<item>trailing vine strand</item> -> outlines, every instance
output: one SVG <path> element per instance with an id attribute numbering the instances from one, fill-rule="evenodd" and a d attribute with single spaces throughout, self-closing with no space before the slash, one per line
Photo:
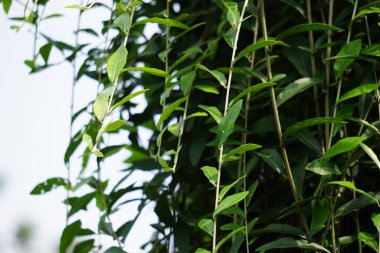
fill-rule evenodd
<path id="1" fill-rule="evenodd" d="M 226 89 L 226 93 L 224 101 L 224 109 L 223 116 L 226 117 L 229 107 L 230 93 L 232 77 L 233 73 L 233 68 L 239 37 L 242 22 L 243 22 L 245 11 L 249 1 L 245 0 L 242 9 L 239 20 L 236 27 L 236 33 L 234 39 L 231 58 Z M 219 202 L 219 198 L 221 179 L 221 175 L 223 164 L 223 160 L 224 144 L 217 148 L 219 149 L 218 160 L 218 171 L 216 184 L 215 197 L 215 201 L 214 210 L 218 209 Z M 217 253 L 217 247 L 216 249 L 217 243 L 217 216 L 213 215 L 214 224 L 213 229 L 212 253 Z"/>

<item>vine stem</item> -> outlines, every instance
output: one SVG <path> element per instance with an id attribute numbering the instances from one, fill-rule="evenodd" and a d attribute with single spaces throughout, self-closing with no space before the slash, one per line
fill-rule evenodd
<path id="1" fill-rule="evenodd" d="M 331 65 L 330 61 L 327 61 L 325 67 L 326 76 L 325 93 L 325 117 L 329 117 L 330 115 L 330 72 L 331 70 L 330 65 Z M 330 0 L 329 3 L 328 21 L 328 25 L 332 25 L 333 21 L 334 1 L 335 0 Z M 327 44 L 329 45 L 326 50 L 326 57 L 329 58 L 331 57 L 331 46 L 330 46 L 332 39 L 332 34 L 331 30 L 327 30 Z M 325 142 L 326 146 L 325 149 L 326 151 L 329 147 L 328 142 L 329 144 L 329 138 L 330 126 L 327 122 L 325 125 Z"/>
<path id="2" fill-rule="evenodd" d="M 165 72 L 168 73 L 169 69 L 169 56 L 170 40 L 170 26 L 167 25 L 165 29 Z M 166 102 L 166 86 L 169 79 L 168 77 L 165 77 L 164 82 L 164 88 L 162 104 L 162 110 L 166 109 L 165 108 Z M 168 20 L 170 16 L 170 6 L 171 0 L 167 0 L 166 3 L 166 7 L 165 16 Z M 161 142 L 159 142 L 158 145 L 157 156 L 160 156 L 161 148 Z M 162 124 L 159 130 L 161 133 L 163 129 L 163 125 Z"/>
<path id="3" fill-rule="evenodd" d="M 72 136 L 73 138 L 73 119 L 74 111 L 75 91 L 75 87 L 77 83 L 76 72 L 76 57 L 75 57 L 72 62 L 72 75 L 73 75 L 71 88 L 70 109 L 70 115 L 69 136 L 69 144 L 71 141 Z M 79 44 L 79 31 L 81 24 L 82 10 L 79 10 L 78 18 L 77 20 L 74 46 L 77 48 Z M 67 173 L 67 179 L 70 186 L 71 184 L 71 164 L 70 160 L 69 160 L 66 165 Z M 66 204 L 66 226 L 68 225 L 69 221 L 69 206 L 67 202 Z M 66 192 L 67 199 L 71 198 L 70 197 L 70 189 L 67 189 Z M 84 0 L 81 0 L 81 6 L 83 1 Z"/>
<path id="4" fill-rule="evenodd" d="M 334 105 L 333 113 L 333 117 L 336 117 L 337 107 L 337 103 L 335 103 L 339 100 L 341 91 L 342 81 L 343 80 L 342 77 L 339 80 L 339 81 L 337 89 L 337 93 Z M 332 122 L 331 126 L 328 143 L 327 149 L 331 146 L 332 140 L 335 124 L 333 123 Z M 360 0 L 356 0 L 354 4 L 354 7 L 351 18 L 351 22 L 354 20 L 356 13 L 358 5 L 358 1 Z M 349 26 L 348 35 L 347 34 L 346 44 L 350 43 L 352 31 L 352 26 Z"/>
<path id="5" fill-rule="evenodd" d="M 248 134 L 247 133 L 249 114 L 250 100 L 251 96 L 249 92 L 245 97 L 244 108 L 244 127 L 245 131 L 242 134 L 242 143 L 243 145 L 247 143 L 247 138 Z M 248 220 L 247 201 L 247 197 L 245 197 L 243 201 L 243 206 L 245 215 L 244 219 L 245 227 L 245 238 L 246 252 L 249 253 L 250 251 L 249 247 L 248 226 Z M 243 191 L 247 191 L 247 173 L 246 162 L 247 160 L 246 153 L 243 153 L 241 160 L 240 167 L 242 165 L 244 178 L 243 179 Z M 255 20 L 255 26 L 253 31 L 254 35 L 253 39 L 253 43 L 254 45 L 257 41 L 259 24 L 259 17 L 260 16 L 256 15 Z M 255 64 L 255 51 L 253 51 L 251 55 L 250 64 L 250 68 L 253 69 Z M 250 80 L 247 84 L 247 88 L 251 87 L 251 85 Z"/>
<path id="6" fill-rule="evenodd" d="M 236 34 L 234 40 L 231 59 L 230 64 L 228 78 L 226 88 L 225 104 L 224 109 L 223 116 L 225 117 L 228 111 L 229 107 L 229 100 L 233 68 L 237 47 L 240 32 L 241 24 L 242 24 L 246 8 L 248 4 L 249 0 L 245 0 L 238 23 L 236 29 Z M 219 195 L 221 176 L 221 171 L 223 163 L 223 159 L 224 143 L 219 147 L 218 170 L 217 181 L 216 185 L 215 198 L 215 205 L 214 209 L 215 211 L 219 204 Z M 217 217 L 213 215 L 214 223 L 213 232 L 212 253 L 216 253 L 217 251 L 216 247 L 217 237 Z"/>
<path id="7" fill-rule="evenodd" d="M 312 30 L 308 31 L 309 37 L 309 45 L 311 53 L 310 54 L 311 71 L 312 77 L 316 77 L 316 62 L 314 52 L 315 54 L 314 35 L 314 34 Z M 318 86 L 314 84 L 313 89 L 313 96 L 315 105 L 316 115 L 318 117 L 320 117 L 320 108 L 319 101 Z M 312 18 L 311 4 L 310 0 L 306 0 L 307 10 L 307 19 L 309 24 L 313 23 Z M 318 125 L 318 131 L 320 140 L 324 140 L 323 139 L 321 135 L 321 127 L 322 126 Z M 325 145 L 320 145 L 323 146 Z"/>
<path id="8" fill-rule="evenodd" d="M 301 200 L 301 196 L 297 192 L 294 179 L 291 170 L 286 148 L 283 142 L 282 131 L 281 124 L 277 107 L 275 92 L 273 86 L 270 87 L 271 98 L 274 115 L 276 126 L 279 142 L 281 148 L 286 170 L 287 175 L 295 201 Z M 260 0 L 260 9 L 262 29 L 264 40 L 268 40 L 265 11 L 264 1 Z M 265 47 L 265 54 L 267 70 L 267 75 L 269 83 L 272 79 L 272 73 L 270 60 L 269 49 L 268 47 Z M 299 205 L 296 205 L 305 231 L 308 236 L 309 234 L 309 229 L 306 218 Z"/>

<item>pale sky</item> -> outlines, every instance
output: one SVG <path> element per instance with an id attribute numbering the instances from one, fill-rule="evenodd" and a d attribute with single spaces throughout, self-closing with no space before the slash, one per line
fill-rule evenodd
<path id="1" fill-rule="evenodd" d="M 0 72 L 1 76 L 0 111 L 2 118 L 0 125 L 1 138 L 0 145 L 0 177 L 1 181 L 0 196 L 0 253 L 18 253 L 25 252 L 16 248 L 13 236 L 19 224 L 26 223 L 32 224 L 34 228 L 33 235 L 28 253 L 52 253 L 56 252 L 61 232 L 64 227 L 65 217 L 65 208 L 62 202 L 66 194 L 64 190 L 60 189 L 44 195 L 36 196 L 28 195 L 35 185 L 51 177 L 66 177 L 66 169 L 63 162 L 63 156 L 68 143 L 69 134 L 71 85 L 72 81 L 72 70 L 70 64 L 63 64 L 33 75 L 28 75 L 29 70 L 23 61 L 32 57 L 33 37 L 29 26 L 25 25 L 21 31 L 17 33 L 9 28 L 15 22 L 7 20 L 4 13 L 0 9 Z M 61 39 L 73 44 L 74 38 L 72 32 L 77 16 L 77 10 L 62 8 L 67 5 L 76 4 L 80 1 L 56 0 L 50 0 L 45 14 L 60 13 L 66 16 L 45 23 L 39 28 L 45 33 L 56 39 Z M 152 205 L 145 209 L 144 213 L 134 227 L 126 242 L 125 250 L 131 253 L 139 253 L 138 247 L 149 238 L 154 230 L 148 225 L 156 220 Z M 85 78 L 77 86 L 76 93 L 75 108 L 79 109 L 95 98 L 97 84 Z M 124 168 L 121 161 L 128 154 L 124 152 L 106 162 L 103 171 L 104 177 L 111 177 L 119 175 L 117 171 Z M 92 10 L 85 13 L 83 17 L 83 27 L 101 27 L 101 22 L 110 15 L 101 11 Z M 79 215 L 74 217 L 71 221 L 81 218 L 85 226 L 91 228 L 95 231 L 98 215 L 96 208 L 92 205 L 88 213 L 81 211 Z M 113 218 L 113 222 L 119 225 L 133 217 L 136 211 L 136 205 L 129 205 Z M 138 173 L 128 183 L 151 178 L 150 174 Z M 106 140 L 110 143 L 124 143 L 127 132 L 118 137 Z M 11 16 L 16 16 L 20 14 L 21 6 L 14 1 L 11 11 Z M 73 156 L 73 167 L 79 169 L 80 161 L 77 154 Z M 76 124 L 74 128 L 79 129 L 86 121 L 86 117 L 82 117 Z M 101 239 L 107 245 L 113 244 L 111 240 Z M 55 58 L 60 55 L 55 53 Z M 140 192 L 135 196 L 141 196 Z"/>

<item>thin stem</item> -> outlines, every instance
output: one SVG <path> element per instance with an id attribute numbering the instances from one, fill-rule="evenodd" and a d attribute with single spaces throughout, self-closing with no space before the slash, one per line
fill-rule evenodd
<path id="1" fill-rule="evenodd" d="M 329 201 L 330 203 L 330 207 L 331 213 L 330 211 L 331 228 L 331 237 L 332 243 L 333 253 L 336 253 L 337 251 L 336 241 L 335 226 L 335 220 L 334 211 L 335 203 L 331 202 L 334 201 L 330 199 Z"/>
<path id="2" fill-rule="evenodd" d="M 343 78 L 342 77 L 339 79 L 339 83 L 337 89 L 337 93 L 334 105 L 333 113 L 333 117 L 336 117 L 337 108 L 336 103 L 339 100 L 341 91 L 342 82 Z M 332 122 L 331 127 L 327 148 L 327 149 L 331 146 L 332 140 L 333 135 L 334 131 L 335 124 L 333 123 Z M 352 22 L 354 19 L 356 14 L 358 3 L 359 0 L 356 0 L 354 4 L 354 8 L 352 13 L 351 20 Z M 352 31 L 352 26 L 349 26 L 348 35 L 347 34 L 346 44 L 350 43 Z"/>
<path id="3" fill-rule="evenodd" d="M 330 61 L 326 61 L 325 70 L 326 74 L 325 95 L 325 117 L 329 117 L 330 115 L 330 72 L 331 70 L 330 65 L 331 65 Z M 331 30 L 327 30 L 327 44 L 329 45 L 326 50 L 326 58 L 330 58 L 331 56 L 331 46 L 330 46 L 332 39 L 332 34 Z M 334 0 L 330 0 L 329 3 L 328 24 L 332 26 L 333 22 Z M 329 138 L 330 127 L 328 123 L 326 123 L 325 126 L 325 142 L 326 146 L 325 150 L 329 149 Z"/>
<path id="4" fill-rule="evenodd" d="M 311 53 L 310 54 L 310 59 L 311 67 L 312 77 L 316 77 L 316 62 L 314 54 L 315 52 L 314 38 L 314 34 L 312 30 L 311 30 L 307 33 L 309 33 L 309 45 Z M 320 108 L 319 101 L 318 86 L 314 84 L 313 89 L 313 97 L 315 106 L 316 114 L 317 117 L 320 117 Z M 306 0 L 307 10 L 307 19 L 309 24 L 313 23 L 312 18 L 311 4 L 310 0 Z M 318 125 L 318 130 L 319 136 L 323 141 L 323 138 L 321 138 L 321 127 L 322 126 Z"/>
<path id="5" fill-rule="evenodd" d="M 225 117 L 228 111 L 229 107 L 229 100 L 230 92 L 233 70 L 234 61 L 236 53 L 239 36 L 240 32 L 241 24 L 242 24 L 246 8 L 248 4 L 249 0 L 245 0 L 241 13 L 239 21 L 236 28 L 236 34 L 234 40 L 231 59 L 230 62 L 228 78 L 226 88 L 225 103 L 223 116 Z M 215 199 L 215 208 L 214 210 L 218 207 L 219 203 L 219 195 L 221 176 L 221 171 L 223 163 L 223 159 L 224 143 L 219 148 L 218 169 L 218 173 L 216 186 Z M 217 251 L 216 247 L 217 237 L 217 218 L 218 217 L 214 216 L 213 238 L 212 247 L 212 253 L 216 253 Z"/>
<path id="6" fill-rule="evenodd" d="M 99 194 L 100 194 L 101 200 L 105 208 L 105 212 L 106 218 L 108 221 L 109 222 L 112 235 L 113 239 L 116 240 L 120 249 L 123 249 L 123 246 L 121 241 L 116 234 L 112 226 L 112 222 L 110 217 L 109 214 L 109 208 L 107 204 L 106 199 L 104 195 L 104 192 L 101 185 L 102 184 L 101 175 L 101 168 L 100 163 L 98 158 L 97 165 L 98 183 L 97 185 Z"/>
<path id="7" fill-rule="evenodd" d="M 244 128 L 245 130 L 242 134 L 242 143 L 243 145 L 247 143 L 247 134 L 249 114 L 250 100 L 251 96 L 249 92 L 245 97 L 244 110 Z M 250 251 L 249 247 L 248 226 L 248 219 L 247 202 L 247 198 L 244 198 L 243 202 L 245 217 L 244 216 L 245 230 L 245 236 L 246 252 L 249 253 Z M 246 159 L 247 161 L 246 153 L 243 153 L 242 158 L 242 165 L 244 178 L 243 179 L 243 191 L 247 191 L 247 179 L 246 181 L 247 176 Z M 259 16 L 257 15 L 255 19 L 255 23 L 253 43 L 254 45 L 257 41 L 259 24 Z M 253 51 L 251 55 L 250 64 L 250 68 L 252 69 L 254 68 L 255 58 L 255 51 Z M 247 85 L 248 89 L 251 85 L 250 80 Z"/>
<path id="8" fill-rule="evenodd" d="M 170 26 L 166 26 L 165 31 L 165 72 L 168 73 L 169 69 L 169 59 L 170 39 Z M 164 88 L 162 106 L 162 110 L 166 109 L 165 108 L 166 102 L 166 86 L 169 79 L 169 77 L 165 77 L 164 84 Z M 170 17 L 170 6 L 171 0 L 166 0 L 166 7 L 165 18 L 169 19 Z M 160 156 L 161 150 L 161 142 L 159 142 L 157 152 L 157 156 Z M 159 130 L 160 130 L 161 133 L 163 129 L 163 126 L 162 124 Z"/>
<path id="9" fill-rule="evenodd" d="M 286 148 L 283 142 L 282 131 L 281 124 L 277 107 L 275 92 L 272 85 L 270 88 L 272 107 L 273 108 L 276 127 L 279 141 L 279 145 L 280 145 L 284 161 L 287 175 L 291 188 L 294 198 L 297 201 L 301 199 L 301 196 L 297 192 L 295 182 L 291 170 Z M 262 29 L 264 40 L 268 40 L 265 11 L 264 1 L 260 0 L 260 9 Z M 267 76 L 269 83 L 272 79 L 272 73 L 270 60 L 269 49 L 268 47 L 265 47 L 265 54 L 267 70 Z M 300 206 L 297 206 L 300 217 L 304 228 L 307 235 L 309 234 L 309 230 L 306 219 L 305 215 L 302 211 Z"/>
<path id="10" fill-rule="evenodd" d="M 372 44 L 371 38 L 370 35 L 368 20 L 367 15 L 364 16 L 365 20 L 366 30 L 368 42 L 368 45 L 371 46 Z M 378 108 L 379 120 L 380 118 L 380 94 L 379 89 L 376 89 L 375 94 L 375 100 L 377 99 Z M 373 64 L 374 82 L 376 82 L 377 84 L 378 80 L 376 71 L 376 67 L 375 64 Z"/>

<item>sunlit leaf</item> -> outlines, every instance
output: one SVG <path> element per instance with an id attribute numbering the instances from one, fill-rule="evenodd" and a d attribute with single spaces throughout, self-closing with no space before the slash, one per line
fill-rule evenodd
<path id="1" fill-rule="evenodd" d="M 243 192 L 237 193 L 227 197 L 222 200 L 214 211 L 213 216 L 215 216 L 222 212 L 226 209 L 236 204 L 241 201 L 247 196 L 249 192 L 247 191 Z"/>
<path id="2" fill-rule="evenodd" d="M 107 72 L 109 79 L 112 83 L 116 83 L 120 74 L 122 71 L 126 63 L 128 51 L 123 44 L 119 46 L 119 47 L 115 53 L 111 55 L 107 62 Z"/>

